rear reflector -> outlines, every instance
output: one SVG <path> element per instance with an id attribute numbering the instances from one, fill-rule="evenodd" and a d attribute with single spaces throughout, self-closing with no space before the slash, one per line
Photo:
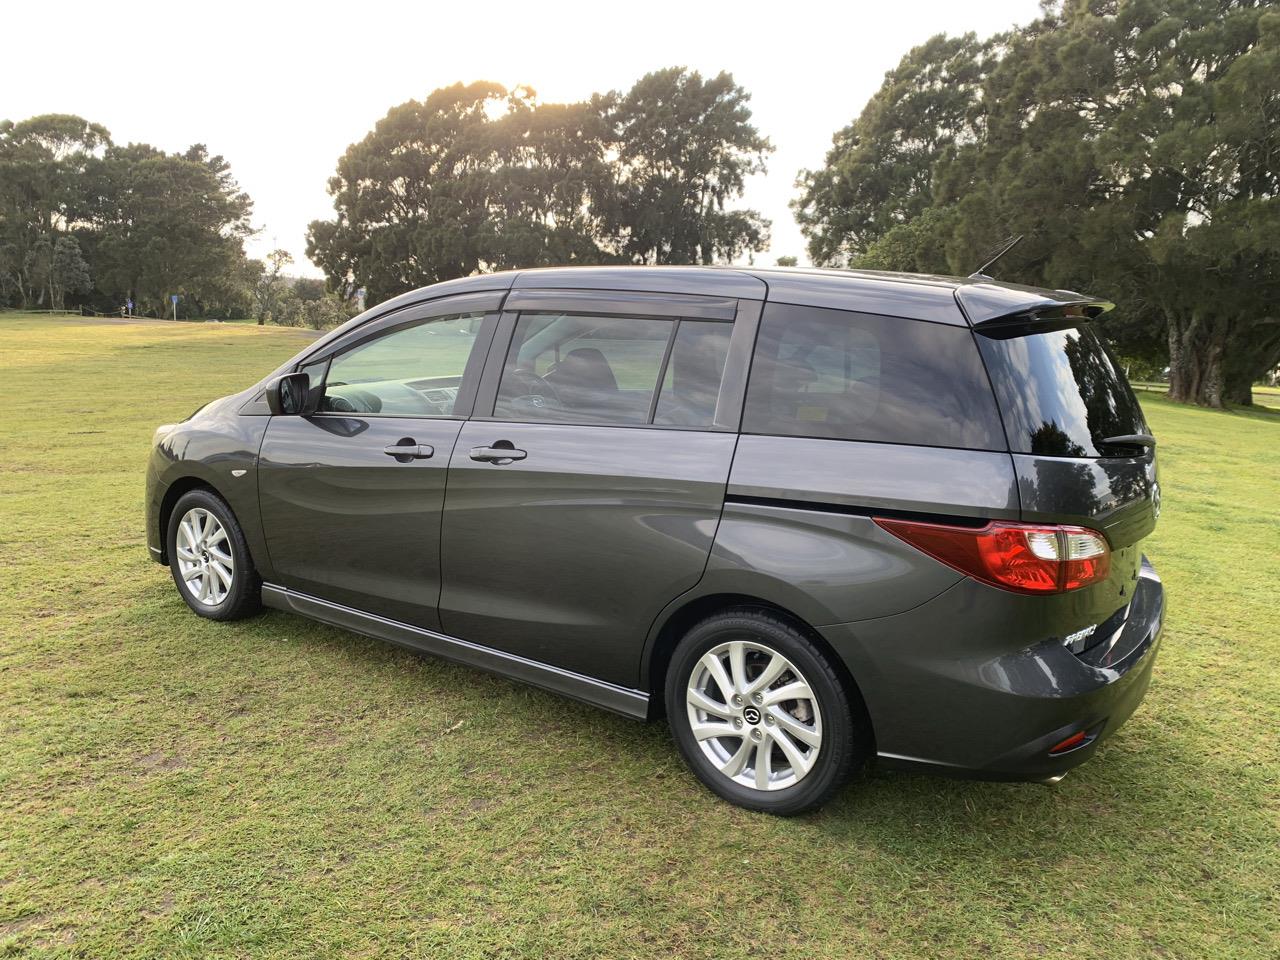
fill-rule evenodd
<path id="1" fill-rule="evenodd" d="M 1067 752 L 1078 746 L 1083 745 L 1089 738 L 1087 731 L 1078 731 L 1065 739 L 1050 749 L 1049 754 L 1056 755 Z"/>
<path id="2" fill-rule="evenodd" d="M 1109 573 L 1109 546 L 1101 534 L 1083 527 L 995 522 L 976 528 L 877 517 L 874 521 L 888 532 L 944 563 L 980 581 L 1012 591 L 1033 594 L 1055 593 L 1078 589 L 1106 579 Z"/>

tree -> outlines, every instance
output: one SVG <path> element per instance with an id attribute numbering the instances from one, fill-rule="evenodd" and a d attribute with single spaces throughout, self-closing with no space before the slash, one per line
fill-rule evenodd
<path id="1" fill-rule="evenodd" d="M 73 115 L 47 114 L 16 123 L 9 121 L 0 122 L 0 293 L 17 295 L 23 307 L 52 295 L 49 286 L 51 262 L 59 237 L 78 225 L 87 210 L 83 179 L 87 165 L 111 143 L 107 129 Z M 63 256 L 69 256 L 69 248 L 64 247 Z"/>
<path id="2" fill-rule="evenodd" d="M 25 266 L 27 277 L 40 291 L 41 300 L 47 292 L 49 307 L 56 310 L 64 310 L 66 293 L 88 292 L 92 287 L 89 268 L 81 253 L 79 244 L 74 237 L 63 235 L 57 237 L 52 243 L 46 238 L 39 239 L 27 254 Z"/>
<path id="3" fill-rule="evenodd" d="M 391 109 L 366 138 L 346 151 L 329 183 L 337 218 L 310 224 L 307 255 L 325 271 L 332 289 L 345 296 L 364 286 L 370 304 L 415 287 L 486 270 L 569 262 L 598 262 L 602 258 L 587 202 L 600 189 L 604 149 L 600 116 L 589 104 L 540 106 L 526 87 L 509 92 L 494 83 L 482 82 L 439 89 L 422 101 L 410 101 Z"/>
<path id="4" fill-rule="evenodd" d="M 1071 0 L 1030 25 L 986 41 L 935 39 L 907 56 L 852 126 L 840 134 L 823 170 L 804 174 L 797 210 L 816 261 L 968 273 L 995 238 L 1022 233 L 1027 238 L 1000 266 L 1001 276 L 1047 286 L 1103 291 L 1123 305 L 1106 326 L 1131 352 L 1146 353 L 1161 338 L 1171 366 L 1171 397 L 1214 406 L 1248 401 L 1250 382 L 1280 360 L 1280 323 L 1275 305 L 1280 294 L 1280 168 L 1271 158 L 1280 154 L 1280 12 L 1255 0 Z M 891 160 L 905 167 L 875 176 L 872 167 Z"/>
<path id="5" fill-rule="evenodd" d="M 675 67 L 643 78 L 626 94 L 613 92 L 577 104 L 543 104 L 528 87 L 507 90 L 493 83 L 456 84 L 393 108 L 362 141 L 347 148 L 329 185 L 337 216 L 309 225 L 307 255 L 325 272 L 330 289 L 346 298 L 363 286 L 370 304 L 415 287 L 482 271 L 547 265 L 613 262 L 705 263 L 736 258 L 766 245 L 768 225 L 754 211 L 731 209 L 727 204 L 741 195 L 746 177 L 761 170 L 769 145 L 749 123 L 748 95 L 726 73 L 705 81 L 698 73 Z"/>
<path id="6" fill-rule="evenodd" d="M 268 254 L 260 272 L 254 281 L 253 289 L 258 325 L 263 325 L 266 320 L 278 317 L 280 302 L 289 285 L 287 280 L 282 275 L 283 269 L 294 262 L 292 256 L 285 249 L 277 249 Z"/>
<path id="7" fill-rule="evenodd" d="M 853 123 L 836 133 L 822 169 L 801 172 L 797 181 L 802 193 L 792 204 L 815 264 L 846 265 L 895 227 L 908 222 L 931 207 L 933 170 L 946 149 L 977 137 L 973 113 L 980 103 L 987 49 L 972 33 L 956 38 L 937 36 L 907 53 Z"/>
<path id="8" fill-rule="evenodd" d="M 169 154 L 142 143 L 125 147 L 113 146 L 88 165 L 86 177 L 94 202 L 89 218 L 96 236 L 95 251 L 99 281 L 122 294 L 132 293 L 141 310 L 162 316 L 171 293 L 198 303 L 236 297 L 237 277 L 243 262 L 243 240 L 249 235 L 251 202 L 237 185 L 224 158 L 209 155 L 204 145 L 194 145 L 182 154 Z"/>
<path id="9" fill-rule="evenodd" d="M 767 246 L 769 223 L 755 211 L 727 209 L 727 203 L 742 196 L 747 176 L 765 171 L 764 158 L 773 148 L 750 122 L 749 95 L 726 71 L 708 79 L 683 67 L 672 67 L 645 75 L 624 95 L 612 94 L 600 101 L 609 122 L 617 156 L 617 193 L 608 215 L 622 252 L 631 262 L 668 264 L 724 262 Z"/>
<path id="10" fill-rule="evenodd" d="M 794 267 L 798 265 L 798 259 L 796 256 L 788 255 L 780 256 L 776 259 L 776 265 L 780 267 Z"/>

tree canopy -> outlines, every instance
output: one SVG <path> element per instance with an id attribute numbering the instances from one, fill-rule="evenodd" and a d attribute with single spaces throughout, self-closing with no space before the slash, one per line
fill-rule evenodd
<path id="1" fill-rule="evenodd" d="M 1025 233 L 1025 241 L 999 265 L 1001 278 L 1103 293 L 1123 304 L 1108 328 L 1126 347 L 1168 356 L 1173 398 L 1213 405 L 1248 401 L 1250 382 L 1280 362 L 1280 164 L 1280 10 L 1258 0 L 1068 0 L 1029 25 L 988 39 L 937 37 L 907 54 L 853 124 L 836 134 L 822 170 L 802 172 L 796 212 L 817 263 L 968 274 L 996 239 Z"/>
<path id="2" fill-rule="evenodd" d="M 74 116 L 56 114 L 0 124 L 0 301 L 62 309 L 68 294 L 89 295 L 101 307 L 112 310 L 131 297 L 141 310 L 163 313 L 169 296 L 177 293 L 203 308 L 242 299 L 243 240 L 250 234 L 251 201 L 238 187 L 225 160 L 198 145 L 173 155 L 146 144 L 115 145 L 105 127 Z"/>
<path id="3" fill-rule="evenodd" d="M 480 271 L 559 264 L 716 262 L 764 248 L 768 225 L 753 211 L 728 208 L 743 192 L 745 177 L 761 169 L 770 146 L 749 123 L 748 95 L 725 73 L 709 79 L 680 67 L 648 74 L 626 93 L 610 92 L 576 104 L 542 104 L 528 87 L 507 90 L 494 83 L 457 84 L 392 108 L 366 137 L 346 150 L 329 185 L 336 217 L 310 224 L 307 255 L 324 270 L 333 288 L 344 292 L 363 287 L 371 304 L 413 287 Z"/>

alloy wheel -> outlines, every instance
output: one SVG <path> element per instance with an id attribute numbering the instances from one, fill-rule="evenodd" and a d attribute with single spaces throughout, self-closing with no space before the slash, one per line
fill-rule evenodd
<path id="1" fill-rule="evenodd" d="M 226 529 L 213 513 L 201 507 L 193 507 L 184 514 L 179 524 L 175 547 L 180 575 L 185 589 L 194 600 L 203 606 L 216 607 L 225 600 L 234 583 L 235 563 Z"/>
<path id="2" fill-rule="evenodd" d="M 779 790 L 795 785 L 813 769 L 822 745 L 822 718 L 817 698 L 805 677 L 786 657 L 762 643 L 736 639 L 713 648 L 701 657 L 692 671 L 686 690 L 687 711 L 692 733 L 702 753 L 721 774 L 740 785 L 760 790 Z"/>

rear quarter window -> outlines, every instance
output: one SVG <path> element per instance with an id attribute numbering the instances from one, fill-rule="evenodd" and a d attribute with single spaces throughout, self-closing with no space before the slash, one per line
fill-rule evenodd
<path id="1" fill-rule="evenodd" d="M 770 305 L 765 309 L 749 379 L 743 425 L 745 433 L 839 439 L 989 450 L 1007 449 L 992 390 L 969 328 L 817 307 Z"/>

